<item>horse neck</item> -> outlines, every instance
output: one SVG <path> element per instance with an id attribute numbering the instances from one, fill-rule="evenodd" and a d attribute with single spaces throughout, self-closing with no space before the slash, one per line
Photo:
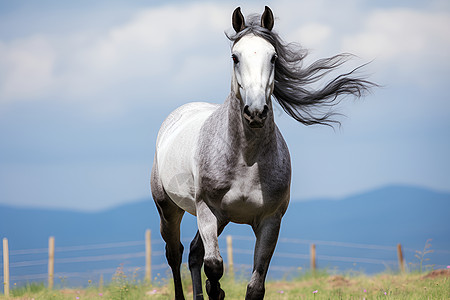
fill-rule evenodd
<path id="1" fill-rule="evenodd" d="M 241 154 L 243 158 L 248 165 L 251 165 L 255 163 L 263 152 L 275 141 L 275 126 L 271 104 L 270 105 L 270 111 L 267 117 L 264 127 L 260 129 L 251 129 L 243 122 L 247 122 L 243 119 L 240 101 L 233 92 L 232 92 L 225 103 L 227 110 L 228 117 L 227 132 L 227 138 L 233 151 L 238 154 Z"/>

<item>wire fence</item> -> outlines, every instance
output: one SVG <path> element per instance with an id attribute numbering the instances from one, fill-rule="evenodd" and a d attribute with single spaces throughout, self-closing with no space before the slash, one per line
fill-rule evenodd
<path id="1" fill-rule="evenodd" d="M 125 272 L 133 273 L 137 278 L 142 278 L 149 264 L 148 259 L 152 261 L 150 280 L 156 280 L 167 276 L 169 268 L 165 260 L 163 240 L 151 240 L 151 256 L 146 257 L 146 240 L 59 247 L 54 248 L 55 255 L 54 264 L 58 270 L 65 270 L 54 273 L 54 277 L 63 281 L 71 280 L 74 284 L 82 285 L 90 281 L 94 281 L 103 275 L 112 277 L 119 266 Z M 308 269 L 312 254 L 308 249 L 311 244 L 319 246 L 318 254 L 314 253 L 315 260 L 324 266 L 331 267 L 337 264 L 347 263 L 353 266 L 357 264 L 376 265 L 382 268 L 398 269 L 400 261 L 397 255 L 398 247 L 372 244 L 367 244 L 288 238 L 280 238 L 270 266 L 270 272 L 274 273 L 279 272 L 283 273 L 294 272 L 300 268 Z M 3 260 L 1 266 L 4 271 L 1 277 L 2 282 L 10 282 L 17 285 L 32 281 L 46 281 L 49 277 L 49 272 L 45 270 L 49 263 L 49 248 L 37 248 L 6 251 L 9 252 L 9 257 L 5 258 L 5 248 L 3 251 Z M 226 264 L 232 263 L 233 259 L 230 255 L 234 256 L 234 269 L 250 271 L 255 237 L 233 235 L 234 246 L 230 251 L 225 244 L 225 237 L 219 237 L 219 243 L 222 254 L 229 253 L 223 258 Z M 406 258 L 410 260 L 417 251 L 409 248 L 402 248 Z M 433 250 L 449 257 L 450 251 L 446 250 Z M 5 271 L 6 259 L 9 268 L 7 277 Z M 183 262 L 187 261 L 187 251 L 185 251 Z M 435 265 L 435 268 L 444 268 L 444 265 Z M 189 240 L 182 240 L 186 244 Z M 356 254 L 369 254 L 359 256 Z M 373 256 L 378 254 L 379 258 Z"/>

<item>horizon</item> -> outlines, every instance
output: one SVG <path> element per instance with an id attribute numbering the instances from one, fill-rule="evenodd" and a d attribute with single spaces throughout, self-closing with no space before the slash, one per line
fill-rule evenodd
<path id="1" fill-rule="evenodd" d="M 86 214 L 91 214 L 102 213 L 118 209 L 124 207 L 140 204 L 146 202 L 153 204 L 153 200 L 150 194 L 148 197 L 138 198 L 121 203 L 115 204 L 115 205 L 98 209 L 85 209 L 83 210 L 69 207 L 45 206 L 16 205 L 12 204 L 4 204 L 0 203 L 0 207 L 5 207 L 13 209 L 48 211 L 56 211 L 77 213 Z M 409 185 L 393 184 L 354 193 L 346 196 L 333 198 L 334 197 L 324 197 L 305 199 L 293 199 L 291 196 L 290 204 L 297 203 L 304 203 L 324 201 L 335 202 L 345 201 L 354 198 L 356 198 L 382 191 L 397 189 L 408 190 L 422 191 L 430 193 L 446 195 L 450 196 L 450 192 L 448 191 L 433 189 L 425 187 Z"/>

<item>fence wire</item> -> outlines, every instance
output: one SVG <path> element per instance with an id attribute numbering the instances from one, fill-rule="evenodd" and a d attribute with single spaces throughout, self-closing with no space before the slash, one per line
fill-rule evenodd
<path id="1" fill-rule="evenodd" d="M 381 245 L 330 241 L 300 239 L 292 238 L 280 238 L 279 243 L 310 245 L 313 244 L 318 245 L 359 249 L 388 251 L 395 254 L 398 247 Z M 68 264 L 89 263 L 111 261 L 121 261 L 133 259 L 141 259 L 145 257 L 144 251 L 126 253 L 58 258 L 55 259 L 55 265 Z M 129 241 L 127 242 L 106 243 L 87 245 L 79 245 L 60 247 L 55 248 L 55 253 L 63 253 L 96 250 L 114 249 L 132 247 L 144 247 L 145 241 Z M 315 257 L 319 261 L 358 263 L 384 265 L 397 265 L 399 261 L 370 258 L 358 257 L 336 256 L 319 254 Z M 60 272 L 54 274 L 55 278 L 87 278 L 104 274 L 111 274 L 116 272 L 117 268 L 106 268 L 90 270 L 85 272 Z M 11 269 L 27 267 L 47 265 L 49 259 L 36 259 L 34 260 L 12 261 L 9 265 Z M 48 248 L 37 248 L 31 249 L 13 250 L 9 252 L 10 256 L 17 257 L 13 260 L 18 260 L 23 255 L 48 254 Z M 37 273 L 39 274 L 15 275 L 10 277 L 10 281 L 14 282 L 38 280 L 46 280 L 48 277 L 48 273 Z M 310 260 L 310 253 L 292 253 L 276 251 L 273 258 L 285 258 L 297 260 Z M 269 270 L 284 272 L 289 272 L 298 268 L 294 266 L 271 265 Z M 254 255 L 254 249 L 233 248 L 233 254 Z M 255 237 L 248 236 L 232 235 L 234 241 L 255 241 Z M 170 269 L 166 263 L 151 265 L 152 271 L 165 270 Z M 234 264 L 235 269 L 251 270 L 253 265 L 247 264 Z M 143 272 L 145 266 L 136 266 L 134 267 L 127 267 L 126 270 Z M 164 251 L 152 251 L 152 257 L 159 257 L 164 255 Z M 151 240 L 151 245 L 163 245 L 163 240 Z M 450 254 L 449 250 L 433 250 L 437 253 Z M 402 251 L 417 252 L 416 250 L 404 247 Z M 187 242 L 191 240 L 186 239 L 182 240 Z M 220 240 L 225 239 L 221 236 Z M 1 266 L 3 269 L 3 261 Z M 1 279 L 3 282 L 3 275 Z"/>

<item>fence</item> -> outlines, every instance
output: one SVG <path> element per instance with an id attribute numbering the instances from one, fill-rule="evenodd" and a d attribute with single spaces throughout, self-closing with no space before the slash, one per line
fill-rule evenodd
<path id="1" fill-rule="evenodd" d="M 164 255 L 164 250 L 152 251 L 152 245 L 163 246 L 162 240 L 151 241 L 151 233 L 149 229 L 145 233 L 145 240 L 137 241 L 77 246 L 63 247 L 55 247 L 55 241 L 54 237 L 49 238 L 48 248 L 19 250 L 10 251 L 7 238 L 3 238 L 3 272 L 4 294 L 8 296 L 11 282 L 42 280 L 47 280 L 48 288 L 53 288 L 55 277 L 74 277 L 86 275 L 82 272 L 62 273 L 54 273 L 55 265 L 74 263 L 90 263 L 106 261 L 120 261 L 138 259 L 139 267 L 144 264 L 144 280 L 152 282 L 152 270 L 168 269 L 168 265 L 161 259 Z M 405 266 L 403 251 L 416 252 L 410 248 L 402 249 L 402 245 L 390 246 L 324 241 L 320 241 L 286 238 L 279 238 L 279 245 L 286 244 L 291 248 L 296 245 L 302 245 L 309 246 L 309 253 L 283 252 L 283 246 L 274 253 L 274 258 L 284 258 L 290 260 L 289 267 L 271 265 L 270 270 L 287 271 L 292 270 L 293 265 L 292 260 L 309 260 L 309 267 L 314 272 L 319 261 L 346 262 L 398 266 L 399 271 L 404 272 Z M 226 253 L 226 266 L 228 275 L 233 276 L 236 268 L 244 268 L 251 269 L 251 264 L 235 264 L 234 254 L 253 255 L 253 247 L 251 246 L 245 249 L 233 246 L 233 241 L 241 246 L 247 242 L 254 243 L 255 237 L 240 236 L 235 235 L 226 237 Z M 397 256 L 397 260 L 391 260 L 371 258 L 328 255 L 317 253 L 317 246 L 329 246 L 336 250 L 337 247 L 370 250 L 385 251 L 391 253 L 393 257 Z M 10 276 L 10 269 L 18 269 L 33 266 L 43 266 L 47 265 L 48 273 Z M 100 255 L 93 255 L 55 258 L 55 253 L 74 252 L 81 252 L 85 251 L 101 251 Z M 10 262 L 10 256 L 33 255 L 42 255 L 49 254 L 46 259 L 23 260 L 14 262 Z M 96 275 L 100 276 L 100 282 L 103 282 L 103 274 L 115 272 L 117 268 L 105 268 L 84 272 L 91 276 Z M 105 254 L 106 250 L 122 248 L 137 247 L 144 251 L 121 253 Z M 152 264 L 152 257 L 159 258 L 161 264 Z M 449 255 L 450 251 L 443 251 Z M 136 269 L 134 266 L 129 269 Z"/>

